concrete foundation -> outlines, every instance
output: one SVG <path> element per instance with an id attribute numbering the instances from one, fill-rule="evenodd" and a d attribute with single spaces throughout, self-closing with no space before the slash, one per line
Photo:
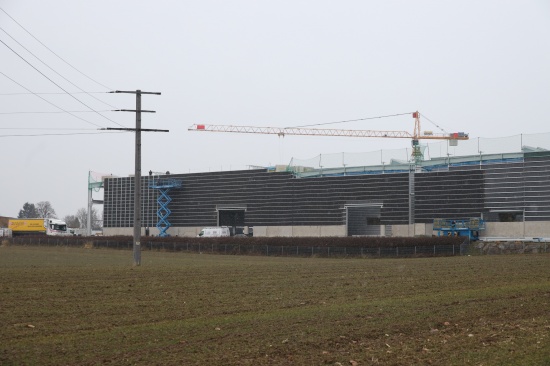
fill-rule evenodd
<path id="1" fill-rule="evenodd" d="M 529 238 L 550 237 L 550 222 L 546 221 L 539 221 L 537 222 L 492 222 L 486 223 L 486 230 L 480 232 L 480 237 L 524 238 Z M 346 225 L 336 225 L 324 226 L 318 225 L 316 226 L 257 226 L 253 228 L 253 235 L 259 237 L 313 237 L 336 236 L 341 237 L 346 236 Z M 438 235 L 433 230 L 433 224 L 398 225 L 392 225 L 392 237 L 398 237 L 427 236 Z M 172 227 L 167 231 L 171 236 L 188 237 L 196 237 L 203 227 Z M 133 236 L 133 228 L 103 228 L 103 235 L 108 236 L 124 235 L 129 236 Z M 158 236 L 158 230 L 154 227 L 150 229 L 150 236 Z M 380 235 L 385 237 L 386 227 L 381 224 Z M 142 228 L 142 235 L 145 235 L 145 228 Z"/>
<path id="2" fill-rule="evenodd" d="M 496 222 L 486 223 L 486 230 L 480 234 L 485 237 L 508 237 L 513 238 L 536 237 L 550 237 L 550 222 L 544 221 L 528 222 Z"/>
<path id="3" fill-rule="evenodd" d="M 433 224 L 429 223 L 429 224 L 418 223 L 413 225 L 392 225 L 392 235 L 390 236 L 397 237 L 404 237 L 425 236 L 432 236 L 433 232 Z"/>
<path id="4" fill-rule="evenodd" d="M 332 236 L 346 236 L 346 229 L 345 225 L 334 225 L 330 226 L 254 226 L 254 236 L 261 237 L 273 237 L 277 236 L 290 237 L 309 237 Z"/>
<path id="5" fill-rule="evenodd" d="M 133 228 L 103 228 L 103 235 L 106 236 L 132 236 L 133 234 Z"/>

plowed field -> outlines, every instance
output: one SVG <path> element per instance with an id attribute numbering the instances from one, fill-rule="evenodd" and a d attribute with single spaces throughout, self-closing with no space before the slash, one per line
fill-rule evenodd
<path id="1" fill-rule="evenodd" d="M 95 249 L 3 246 L 0 252 L 0 365 L 314 365 L 550 365 L 550 255 L 518 255 L 392 259 L 344 259 L 228 256 L 144 251 L 141 267 L 132 267 L 132 251 Z"/>

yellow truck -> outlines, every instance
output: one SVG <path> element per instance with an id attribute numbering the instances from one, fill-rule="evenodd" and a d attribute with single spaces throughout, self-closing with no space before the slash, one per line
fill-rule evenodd
<path id="1" fill-rule="evenodd" d="M 67 226 L 65 222 L 61 220 L 50 218 L 42 218 L 38 219 L 10 219 L 8 223 L 8 228 L 11 229 L 13 236 L 30 235 L 67 235 Z"/>

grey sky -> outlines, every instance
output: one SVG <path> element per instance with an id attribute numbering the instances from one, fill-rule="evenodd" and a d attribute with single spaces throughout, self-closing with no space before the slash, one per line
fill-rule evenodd
<path id="1" fill-rule="evenodd" d="M 169 170 L 175 173 L 245 168 L 248 164 L 264 166 L 289 162 L 291 157 L 308 158 L 322 153 L 370 151 L 410 146 L 407 139 L 366 139 L 255 135 L 192 133 L 186 130 L 192 123 L 237 124 L 286 127 L 409 112 L 418 110 L 448 131 L 465 131 L 472 137 L 488 138 L 549 132 L 547 110 L 550 99 L 550 1 L 271 1 L 74 1 L 0 0 L 0 6 L 43 43 L 88 76 L 111 89 L 162 92 L 162 96 L 144 96 L 142 107 L 158 113 L 143 115 L 143 128 L 170 129 L 170 134 L 143 133 L 143 172 Z M 12 134 L 95 133 L 98 127 L 134 127 L 135 115 L 122 112 L 89 113 L 73 113 L 85 121 L 66 113 L 6 114 L 13 112 L 52 112 L 60 110 L 34 95 L 12 95 L 27 91 L 8 79 L 6 75 L 35 93 L 62 92 L 4 45 L 0 44 L 0 89 L 0 151 L 2 155 L 0 187 L 0 216 L 16 216 L 25 202 L 50 201 L 61 218 L 86 206 L 88 170 L 125 176 L 134 172 L 134 136 L 130 133 L 29 137 L 5 137 Z M 23 49 L 14 39 L 84 91 L 105 92 L 109 90 L 85 78 L 55 57 L 0 10 L 0 39 L 68 92 L 79 91 Z M 83 93 L 73 95 L 95 111 L 135 107 L 134 95 L 94 94 L 104 104 Z M 339 128 L 413 131 L 413 119 L 409 116 L 334 125 Z M 67 95 L 41 95 L 64 110 L 81 111 L 89 109 Z M 423 119 L 423 129 L 438 130 Z"/>

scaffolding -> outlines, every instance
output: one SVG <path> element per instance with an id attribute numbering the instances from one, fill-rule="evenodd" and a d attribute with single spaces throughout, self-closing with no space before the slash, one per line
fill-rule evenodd
<path id="1" fill-rule="evenodd" d="M 157 211 L 158 222 L 157 222 L 156 226 L 159 231 L 159 237 L 166 237 L 170 235 L 167 232 L 171 225 L 167 218 L 171 215 L 171 211 L 168 206 L 172 199 L 168 194 L 171 189 L 181 188 L 182 184 L 182 180 L 171 179 L 157 179 L 150 183 L 149 188 L 155 189 L 159 191 L 159 195 L 157 201 L 159 207 Z"/>

